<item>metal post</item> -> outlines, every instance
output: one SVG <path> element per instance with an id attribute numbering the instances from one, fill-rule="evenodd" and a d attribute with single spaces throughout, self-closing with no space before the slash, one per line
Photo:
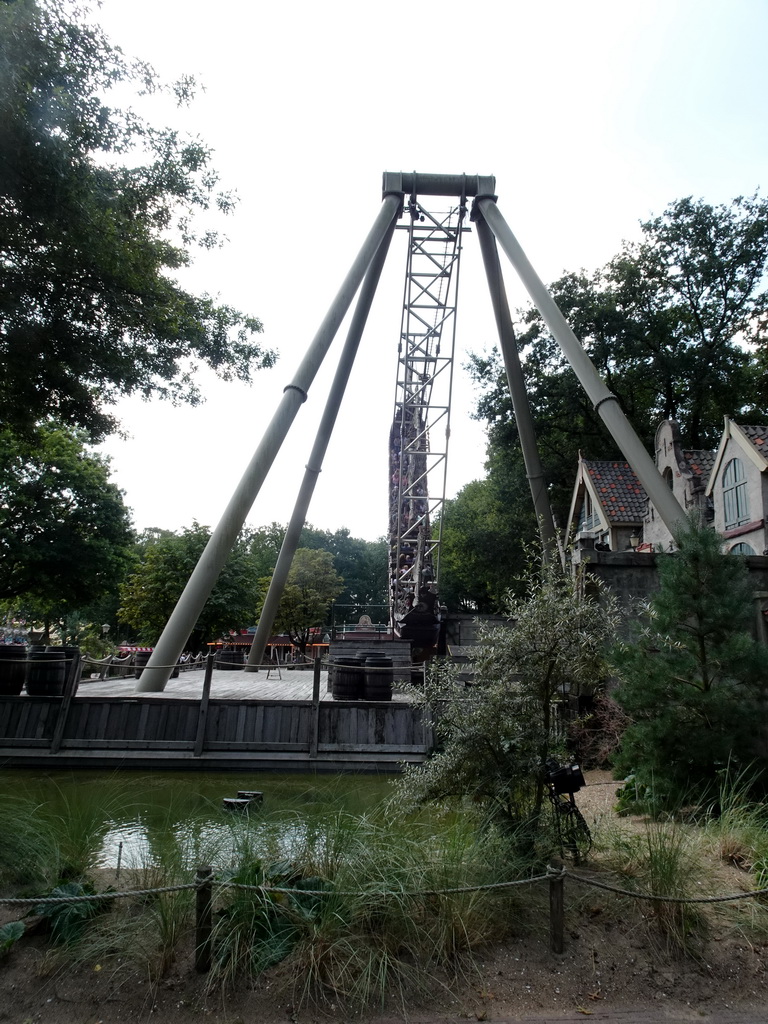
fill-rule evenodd
<path id="1" fill-rule="evenodd" d="M 212 933 L 213 869 L 209 866 L 197 868 L 196 877 L 197 888 L 196 893 L 196 928 L 195 951 L 195 969 L 199 972 L 206 972 L 210 969 L 212 957 Z"/>
<path id="2" fill-rule="evenodd" d="M 673 533 L 678 524 L 685 520 L 685 513 L 658 471 L 652 459 L 640 441 L 620 407 L 617 398 L 608 389 L 598 375 L 591 361 L 541 280 L 536 273 L 499 210 L 494 197 L 478 195 L 473 208 L 479 210 L 517 272 L 550 331 L 557 341 L 595 408 L 641 483 L 667 528 Z"/>
<path id="3" fill-rule="evenodd" d="M 480 216 L 475 222 L 500 341 L 517 429 L 538 524 L 544 558 L 551 559 L 557 550 L 557 545 L 552 514 L 543 471 L 537 447 L 533 421 L 526 391 L 499 259 L 494 237 L 486 221 Z"/>
<path id="4" fill-rule="evenodd" d="M 291 384 L 286 386 L 279 406 L 221 519 L 204 550 L 161 635 L 136 687 L 137 692 L 155 692 L 163 690 L 216 582 L 258 493 L 318 370 L 366 272 L 390 226 L 401 212 L 402 196 L 389 194 L 385 197 L 376 220 L 310 346 Z"/>
<path id="5" fill-rule="evenodd" d="M 307 513 L 353 365 L 396 224 L 393 220 L 376 253 L 364 280 L 324 411 L 296 501 L 266 596 L 248 658 L 246 671 L 257 671 L 263 660 L 274 622 Z"/>

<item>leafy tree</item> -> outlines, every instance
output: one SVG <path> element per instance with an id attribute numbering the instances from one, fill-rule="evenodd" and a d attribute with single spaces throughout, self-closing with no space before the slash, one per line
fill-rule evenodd
<path id="1" fill-rule="evenodd" d="M 675 534 L 678 552 L 657 557 L 661 590 L 652 598 L 645 623 L 633 640 L 618 647 L 615 658 L 621 681 L 615 697 L 633 721 L 624 734 L 616 762 L 617 772 L 635 774 L 639 792 L 652 792 L 657 807 L 673 806 L 683 800 L 697 799 L 710 787 L 717 772 L 731 764 L 736 770 L 757 758 L 760 738 L 756 736 L 755 724 L 764 721 L 768 686 L 768 649 L 754 640 L 750 631 L 753 601 L 747 570 L 740 558 L 722 553 L 720 537 L 692 519 Z"/>
<path id="2" fill-rule="evenodd" d="M 330 532 L 307 525 L 301 531 L 299 548 L 328 551 L 332 555 L 334 568 L 344 581 L 344 588 L 337 597 L 339 605 L 350 605 L 360 609 L 360 613 L 373 604 L 386 605 L 388 581 L 387 570 L 387 544 L 383 539 L 374 542 L 352 537 L 347 527 Z M 287 529 L 276 522 L 253 533 L 252 550 L 260 565 L 260 576 L 270 575 L 274 568 Z"/>
<path id="3" fill-rule="evenodd" d="M 162 631 L 210 537 L 210 529 L 194 523 L 179 534 L 161 536 L 145 550 L 140 563 L 120 588 L 121 606 L 119 613 L 120 619 L 137 630 L 141 640 L 153 644 Z M 229 630 L 252 622 L 257 599 L 258 581 L 255 563 L 250 553 L 250 538 L 243 534 L 233 549 L 187 643 L 195 650 Z"/>
<path id="4" fill-rule="evenodd" d="M 492 472 L 488 478 L 468 484 L 444 506 L 440 560 L 440 598 L 450 608 L 458 608 L 465 611 L 494 612 L 505 609 L 510 591 L 517 589 L 526 564 L 525 550 L 520 545 L 520 537 L 530 537 L 537 527 L 523 466 L 503 461 L 498 472 Z"/>
<path id="5" fill-rule="evenodd" d="M 85 429 L 95 440 L 116 427 L 104 408 L 121 396 L 134 393 L 196 403 L 201 399 L 192 374 L 203 363 L 227 378 L 248 379 L 252 369 L 271 365 L 274 355 L 252 339 L 262 329 L 259 321 L 208 297 L 185 292 L 170 276 L 191 262 L 190 245 L 214 246 L 218 238 L 211 232 L 194 235 L 192 214 L 214 207 L 225 214 L 234 207 L 233 196 L 220 190 L 207 147 L 198 139 L 181 137 L 175 130 L 153 127 L 132 111 L 109 106 L 105 97 L 114 85 L 131 85 L 149 94 L 164 88 L 146 63 L 128 60 L 95 25 L 85 23 L 83 9 L 55 0 L 0 0 L 0 270 L 0 352 L 4 369 L 0 385 L 0 408 L 6 421 L 27 429 L 48 416 Z M 181 102 L 191 98 L 195 82 L 186 78 L 172 87 Z"/>
<path id="6" fill-rule="evenodd" d="M 655 429 L 661 417 L 678 419 L 686 448 L 713 447 L 721 433 L 723 414 L 761 420 L 768 412 L 768 395 L 765 384 L 768 247 L 768 201 L 755 196 L 716 206 L 688 198 L 672 202 L 661 216 L 643 223 L 641 240 L 626 245 L 606 267 L 594 274 L 568 273 L 550 287 L 556 302 L 646 446 L 652 450 Z M 567 515 L 579 450 L 586 458 L 614 458 L 620 454 L 536 309 L 525 311 L 519 344 L 524 353 L 523 367 L 542 461 L 550 485 L 553 508 L 562 523 Z M 474 356 L 470 369 L 484 389 L 477 414 L 488 423 L 490 478 L 504 467 L 526 501 L 522 457 L 505 374 L 497 352 L 487 357 Z M 516 534 L 515 500 L 507 503 L 507 536 Z M 533 530 L 519 539 L 523 543 L 533 536 Z"/>
<path id="7" fill-rule="evenodd" d="M 291 640 L 303 653 L 311 640 L 313 630 L 326 622 L 329 605 L 343 590 L 344 580 L 335 572 L 331 553 L 327 551 L 300 548 L 296 551 L 273 626 L 275 633 L 288 635 Z M 260 581 L 262 590 L 262 605 L 270 580 L 264 579 Z"/>
<path id="8" fill-rule="evenodd" d="M 87 450 L 84 434 L 48 422 L 23 434 L 16 434 L 10 427 L 0 428 L 0 599 L 27 613 L 27 617 L 43 619 L 47 625 L 92 605 L 113 593 L 127 566 L 132 540 L 129 512 L 123 501 L 122 492 L 110 481 L 108 460 Z"/>
<path id="9" fill-rule="evenodd" d="M 332 532 L 326 532 L 321 548 L 332 553 L 334 569 L 343 579 L 344 587 L 335 600 L 337 604 L 354 606 L 361 614 L 372 605 L 386 605 L 388 601 L 388 548 L 385 540 L 369 541 L 352 537 L 346 527 Z"/>
<path id="10" fill-rule="evenodd" d="M 594 688 L 606 677 L 608 668 L 603 652 L 613 640 L 616 621 L 615 605 L 610 599 L 585 596 L 583 575 L 556 562 L 529 570 L 526 596 L 509 602 L 510 625 L 485 630 L 473 661 L 475 686 L 457 688 L 452 671 L 441 663 L 428 677 L 422 702 L 436 713 L 435 728 L 441 747 L 425 764 L 407 768 L 403 789 L 410 799 L 420 802 L 468 799 L 485 814 L 486 822 L 502 827 L 515 841 L 530 847 L 540 823 L 544 791 L 542 766 L 558 747 L 555 708 L 567 689 Z"/>

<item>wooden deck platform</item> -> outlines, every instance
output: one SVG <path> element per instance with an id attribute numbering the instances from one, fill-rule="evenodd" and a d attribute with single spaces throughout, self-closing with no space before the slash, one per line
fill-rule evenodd
<path id="1" fill-rule="evenodd" d="M 392 702 L 336 701 L 327 690 L 327 673 L 287 669 L 253 672 L 214 670 L 209 693 L 204 692 L 204 671 L 190 671 L 171 681 L 161 693 L 136 693 L 136 679 L 82 679 L 75 695 L 60 697 L 0 697 L 0 765 L 46 767 L 199 768 L 209 770 L 331 771 L 335 772 L 400 771 L 403 763 L 423 761 L 432 746 L 432 729 L 404 692 L 395 692 Z"/>

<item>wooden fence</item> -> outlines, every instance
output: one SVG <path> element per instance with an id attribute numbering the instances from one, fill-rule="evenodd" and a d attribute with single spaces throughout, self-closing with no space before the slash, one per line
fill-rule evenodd
<path id="1" fill-rule="evenodd" d="M 93 764 L 129 759 L 134 766 L 172 763 L 226 767 L 289 767 L 324 770 L 397 770 L 400 761 L 422 761 L 432 746 L 431 730 L 418 709 L 406 702 L 320 701 L 318 671 L 312 701 L 211 699 L 209 685 L 200 699 L 157 697 L 150 694 L 125 697 L 86 696 L 42 697 L 0 697 L 0 764 L 46 763 Z"/>

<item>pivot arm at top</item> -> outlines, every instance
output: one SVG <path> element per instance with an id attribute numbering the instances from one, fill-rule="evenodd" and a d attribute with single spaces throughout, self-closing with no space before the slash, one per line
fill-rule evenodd
<path id="1" fill-rule="evenodd" d="M 495 196 L 495 176 L 456 174 L 435 174 L 411 172 L 383 172 L 383 195 L 421 195 L 466 197 Z"/>

